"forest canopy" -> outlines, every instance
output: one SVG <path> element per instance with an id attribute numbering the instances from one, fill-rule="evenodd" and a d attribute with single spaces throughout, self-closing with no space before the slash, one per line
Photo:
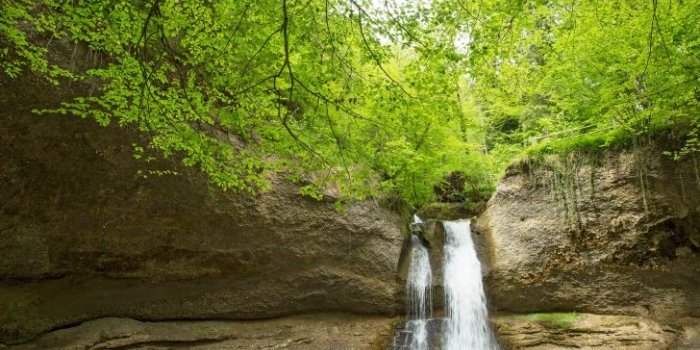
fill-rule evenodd
<path id="1" fill-rule="evenodd" d="M 302 193 L 319 198 L 328 188 L 338 189 L 344 199 L 392 197 L 417 206 L 434 199 L 434 188 L 450 174 L 461 173 L 468 197 L 487 197 L 507 163 L 524 155 L 600 150 L 660 133 L 681 130 L 682 147 L 672 150 L 675 157 L 695 156 L 700 115 L 700 0 L 529 1 L 525 0 L 434 1 L 362 0 L 0 0 L 0 74 L 20 80 L 28 73 L 39 75 L 56 85 L 71 81 L 97 86 L 90 93 L 65 102 L 58 108 L 36 113 L 72 115 L 142 131 L 148 143 L 134 146 L 134 157 L 141 157 L 147 148 L 202 170 L 219 188 L 252 192 L 268 189 L 270 172 L 277 172 L 303 184 Z M 57 58 L 51 52 L 67 47 L 89 49 L 91 62 L 88 68 Z"/>

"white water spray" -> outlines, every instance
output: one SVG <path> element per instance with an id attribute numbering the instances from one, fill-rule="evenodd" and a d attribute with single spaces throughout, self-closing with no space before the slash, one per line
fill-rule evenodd
<path id="1" fill-rule="evenodd" d="M 412 234 L 412 249 L 407 281 L 408 306 L 408 317 L 407 330 L 412 334 L 410 343 L 407 349 L 414 350 L 428 350 L 428 338 L 427 321 L 432 315 L 432 271 L 429 258 L 429 252 L 419 237 Z M 417 216 L 414 216 L 414 224 L 418 224 L 422 222 Z"/>
<path id="2" fill-rule="evenodd" d="M 423 222 L 417 214 L 414 214 L 413 217 L 413 224 L 422 224 Z"/>
<path id="3" fill-rule="evenodd" d="M 447 315 L 444 344 L 445 350 L 495 350 L 499 348 L 489 328 L 486 301 L 482 281 L 481 268 L 471 236 L 470 225 L 468 219 L 458 221 L 444 221 L 444 226 L 446 235 L 444 265 L 444 284 Z"/>
<path id="4" fill-rule="evenodd" d="M 431 316 L 432 307 L 431 303 L 432 275 L 428 251 L 419 238 L 415 234 L 412 238 L 412 253 L 407 282 L 407 287 L 409 306 L 408 315 L 410 319 L 425 319 Z"/>

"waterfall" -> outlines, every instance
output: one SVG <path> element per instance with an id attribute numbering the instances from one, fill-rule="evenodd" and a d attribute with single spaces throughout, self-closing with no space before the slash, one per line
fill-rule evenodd
<path id="1" fill-rule="evenodd" d="M 418 236 L 412 234 L 412 249 L 407 281 L 408 309 L 408 317 L 407 329 L 411 334 L 410 342 L 407 348 L 409 350 L 428 350 L 428 328 L 427 321 L 432 315 L 432 299 L 431 295 L 432 287 L 432 273 L 428 251 Z"/>
<path id="2" fill-rule="evenodd" d="M 430 317 L 432 312 L 432 300 L 431 296 L 432 282 L 432 272 L 427 248 L 424 246 L 419 237 L 412 235 L 412 252 L 407 281 L 408 303 L 409 301 L 408 315 L 409 319 L 426 319 Z"/>
<path id="3" fill-rule="evenodd" d="M 423 222 L 417 214 L 414 214 L 413 217 L 413 222 L 414 226 L 416 224 L 422 224 Z"/>
<path id="4" fill-rule="evenodd" d="M 489 327 L 486 300 L 482 280 L 481 268 L 472 239 L 468 220 L 450 221 L 443 222 L 445 234 L 443 265 L 443 285 L 445 292 L 445 319 L 432 319 L 432 282 L 433 278 L 430 261 L 430 253 L 420 236 L 424 228 L 421 219 L 414 215 L 414 221 L 411 227 L 410 255 L 406 285 L 407 299 L 407 321 L 402 329 L 398 329 L 394 339 L 393 350 L 500 350 Z"/>
<path id="5" fill-rule="evenodd" d="M 486 301 L 482 281 L 481 268 L 472 239 L 469 220 L 460 220 L 458 221 L 447 221 L 443 223 L 445 230 L 444 285 L 446 305 L 445 350 L 495 350 L 499 348 L 489 327 Z"/>

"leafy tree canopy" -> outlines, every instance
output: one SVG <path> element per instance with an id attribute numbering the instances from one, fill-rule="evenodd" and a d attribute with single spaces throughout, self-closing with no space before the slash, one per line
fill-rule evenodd
<path id="1" fill-rule="evenodd" d="M 345 199 L 390 196 L 418 205 L 433 199 L 433 188 L 451 172 L 463 173 L 472 195 L 487 195 L 504 165 L 524 152 L 569 152 L 582 146 L 597 149 L 631 137 L 637 137 L 681 125 L 698 128 L 700 96 L 700 0 L 622 0 L 600 1 L 550 0 L 411 1 L 321 0 L 0 0 L 0 73 L 15 79 L 28 70 L 58 84 L 70 79 L 96 85 L 99 91 L 67 101 L 54 112 L 94 119 L 101 124 L 136 127 L 149 137 L 147 146 L 205 172 L 216 185 L 229 190 L 254 191 L 268 188 L 268 172 L 280 172 L 309 183 L 302 191 L 316 197 L 329 188 L 338 188 Z M 86 46 L 94 56 L 92 69 L 75 69 L 69 63 L 50 60 L 52 49 L 65 44 Z M 695 152 L 694 132 L 690 132 L 683 155 Z"/>

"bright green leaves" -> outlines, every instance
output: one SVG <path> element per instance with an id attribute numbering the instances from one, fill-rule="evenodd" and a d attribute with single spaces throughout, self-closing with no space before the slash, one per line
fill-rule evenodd
<path id="1" fill-rule="evenodd" d="M 99 58 L 70 72 L 80 84 L 90 85 L 95 92 L 66 102 L 54 111 L 139 130 L 146 136 L 146 143 L 135 148 L 137 157 L 154 150 L 205 172 L 214 184 L 225 189 L 251 192 L 267 188 L 269 171 L 283 172 L 303 184 L 302 193 L 315 198 L 330 192 L 340 196 L 342 200 L 393 195 L 417 206 L 433 199 L 433 187 L 449 173 L 461 170 L 472 184 L 470 192 L 489 192 L 502 159 L 492 161 L 484 145 L 491 116 L 507 122 L 529 112 L 527 126 L 547 113 L 547 100 L 534 107 L 519 105 L 523 99 L 534 100 L 533 96 L 549 96 L 531 86 L 544 80 L 528 75 L 537 70 L 521 46 L 508 52 L 515 54 L 513 62 L 501 60 L 498 72 L 487 66 L 498 58 L 480 38 L 488 38 L 498 26 L 490 21 L 465 25 L 457 15 L 444 9 L 431 12 L 425 2 L 387 8 L 385 13 L 370 10 L 371 4 L 359 1 L 234 0 L 64 1 L 42 0 L 37 6 L 31 2 L 4 2 L 0 22 L 3 44 L 3 69 L 14 78 L 25 68 L 56 80 L 62 76 L 47 62 L 45 42 L 27 36 L 30 27 L 61 43 L 90 48 L 89 54 Z M 454 47 L 466 27 L 473 31 L 472 41 L 481 48 Z M 509 20 L 523 3 L 493 14 L 493 19 Z M 548 16 L 549 7 L 536 8 L 538 19 Z M 547 127 L 558 125 L 556 116 L 548 115 Z M 503 149 L 501 159 L 512 153 L 499 143 L 493 149 Z M 517 22 L 536 27 L 539 20 Z M 539 34 L 531 42 L 550 40 Z M 466 66 L 468 60 L 483 66 Z M 486 1 L 490 9 L 502 8 Z"/>
<path id="2" fill-rule="evenodd" d="M 470 94 L 490 127 L 486 141 L 493 151 L 502 146 L 522 148 L 534 143 L 549 142 L 553 144 L 536 146 L 530 149 L 570 151 L 578 146 L 586 149 L 607 147 L 623 138 L 638 137 L 680 125 L 695 124 L 700 112 L 697 94 L 700 70 L 697 38 L 700 34 L 700 2 L 671 0 L 582 2 L 574 1 L 516 1 L 488 0 L 468 3 L 445 0 L 435 4 L 444 14 L 453 9 L 454 21 L 466 28 L 471 39 L 469 51 Z"/>
<path id="3" fill-rule="evenodd" d="M 44 76 L 51 82 L 57 84 L 59 78 L 69 78 L 73 76 L 69 71 L 54 64 L 49 63 L 46 56 L 57 24 L 55 18 L 41 14 L 32 13 L 43 6 L 50 6 L 51 1 L 21 1 L 1 0 L 0 5 L 0 74 L 4 74 L 12 78 L 17 78 L 25 69 Z M 44 45 L 36 45 L 37 40 L 46 44 Z M 32 28 L 31 37 L 28 33 L 28 28 Z"/>

